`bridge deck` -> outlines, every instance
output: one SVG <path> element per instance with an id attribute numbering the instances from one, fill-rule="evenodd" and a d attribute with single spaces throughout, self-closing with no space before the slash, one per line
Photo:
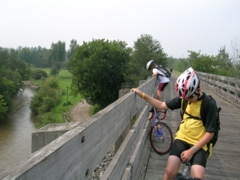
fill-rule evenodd
<path id="1" fill-rule="evenodd" d="M 212 95 L 216 99 L 217 103 L 222 109 L 220 117 L 220 122 L 221 122 L 218 142 L 214 148 L 212 157 L 209 158 L 207 164 L 205 176 L 205 179 L 210 180 L 235 180 L 240 179 L 240 140 L 239 142 L 240 134 L 240 110 L 229 104 L 213 93 L 202 87 L 202 91 Z M 168 155 L 161 156 L 155 153 L 151 147 L 150 152 L 146 169 L 143 179 L 148 180 L 162 180 L 167 160 Z M 177 127 L 180 120 L 179 110 L 175 110 L 173 111 L 169 111 L 169 116 L 164 120 L 171 128 L 174 133 Z M 171 81 L 164 91 L 164 100 L 172 98 L 175 96 L 174 84 L 176 80 L 176 76 L 174 74 L 172 78 L 171 76 Z"/>

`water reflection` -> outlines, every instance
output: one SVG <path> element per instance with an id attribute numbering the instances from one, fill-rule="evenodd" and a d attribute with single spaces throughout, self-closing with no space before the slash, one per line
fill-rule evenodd
<path id="1" fill-rule="evenodd" d="M 34 117 L 31 116 L 30 105 L 31 98 L 34 96 L 35 91 L 27 88 L 24 91 L 20 92 L 14 97 L 13 102 L 13 106 L 11 110 L 10 115 L 4 121 L 0 121 L 0 172 L 1 172 L 28 157 L 31 153 L 31 138 L 32 132 L 36 131 L 34 124 Z"/>

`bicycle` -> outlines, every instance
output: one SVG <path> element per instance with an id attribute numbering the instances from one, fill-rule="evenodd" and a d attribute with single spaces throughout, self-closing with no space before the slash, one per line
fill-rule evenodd
<path id="1" fill-rule="evenodd" d="M 151 114 L 148 119 L 149 120 L 153 120 L 152 125 L 150 132 L 150 140 L 151 146 L 157 154 L 162 155 L 163 155 L 167 154 L 170 150 L 172 146 L 173 142 L 173 137 L 172 132 L 168 125 L 163 122 L 161 122 L 166 116 L 167 112 L 162 110 L 158 110 L 155 108 L 151 108 L 153 109 L 148 112 L 151 112 Z"/>
<path id="2" fill-rule="evenodd" d="M 191 177 L 191 173 L 190 169 L 191 167 L 191 163 L 189 162 L 183 162 L 184 166 L 185 165 L 182 173 L 177 173 L 177 175 L 175 179 L 176 180 L 202 180 L 199 178 L 195 178 Z"/>

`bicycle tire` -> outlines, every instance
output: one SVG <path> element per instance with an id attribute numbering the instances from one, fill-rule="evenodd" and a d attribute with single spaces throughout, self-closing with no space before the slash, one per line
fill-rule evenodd
<path id="1" fill-rule="evenodd" d="M 163 110 L 158 110 L 158 116 L 159 120 L 161 120 L 165 119 L 166 115 L 167 115 L 165 111 Z M 151 112 L 149 118 L 148 116 L 148 120 L 150 120 L 154 118 L 154 114 L 155 113 Z"/>
<path id="2" fill-rule="evenodd" d="M 164 155 L 168 153 L 170 150 L 172 146 L 173 142 L 173 137 L 172 132 L 168 125 L 163 122 L 159 122 L 157 123 L 161 125 L 159 126 L 163 126 L 164 130 L 164 134 L 162 139 L 158 137 L 157 136 L 154 129 L 158 130 L 159 132 L 159 127 L 154 125 L 152 125 L 150 132 L 150 142 L 152 147 L 156 153 L 160 155 Z"/>

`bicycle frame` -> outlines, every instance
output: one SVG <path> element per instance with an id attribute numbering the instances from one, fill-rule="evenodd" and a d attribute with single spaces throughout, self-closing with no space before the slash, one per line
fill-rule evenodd
<path id="1" fill-rule="evenodd" d="M 166 112 L 164 111 L 158 110 L 154 108 L 148 112 L 151 112 L 151 117 L 147 119 L 150 120 L 154 120 L 151 122 L 152 124 L 150 132 L 150 141 L 151 145 L 155 152 L 161 155 L 167 154 L 170 150 L 172 145 L 173 139 L 172 133 L 171 130 L 166 123 L 160 121 L 163 120 L 166 116 Z M 161 115 L 160 117 L 158 116 Z"/>
<path id="2" fill-rule="evenodd" d="M 153 127 L 156 135 L 157 137 L 161 138 L 161 136 L 164 136 L 164 127 L 159 123 L 161 119 L 162 120 L 165 119 L 166 115 L 165 111 L 158 110 L 157 112 L 157 109 L 155 108 L 153 108 L 154 112 L 153 115 L 154 117 L 149 118 L 149 120 L 154 119 L 153 123 L 152 124 Z M 164 114 L 163 115 L 160 119 L 159 116 L 158 111 L 159 112 Z M 159 130 L 160 128 L 160 132 Z"/>

